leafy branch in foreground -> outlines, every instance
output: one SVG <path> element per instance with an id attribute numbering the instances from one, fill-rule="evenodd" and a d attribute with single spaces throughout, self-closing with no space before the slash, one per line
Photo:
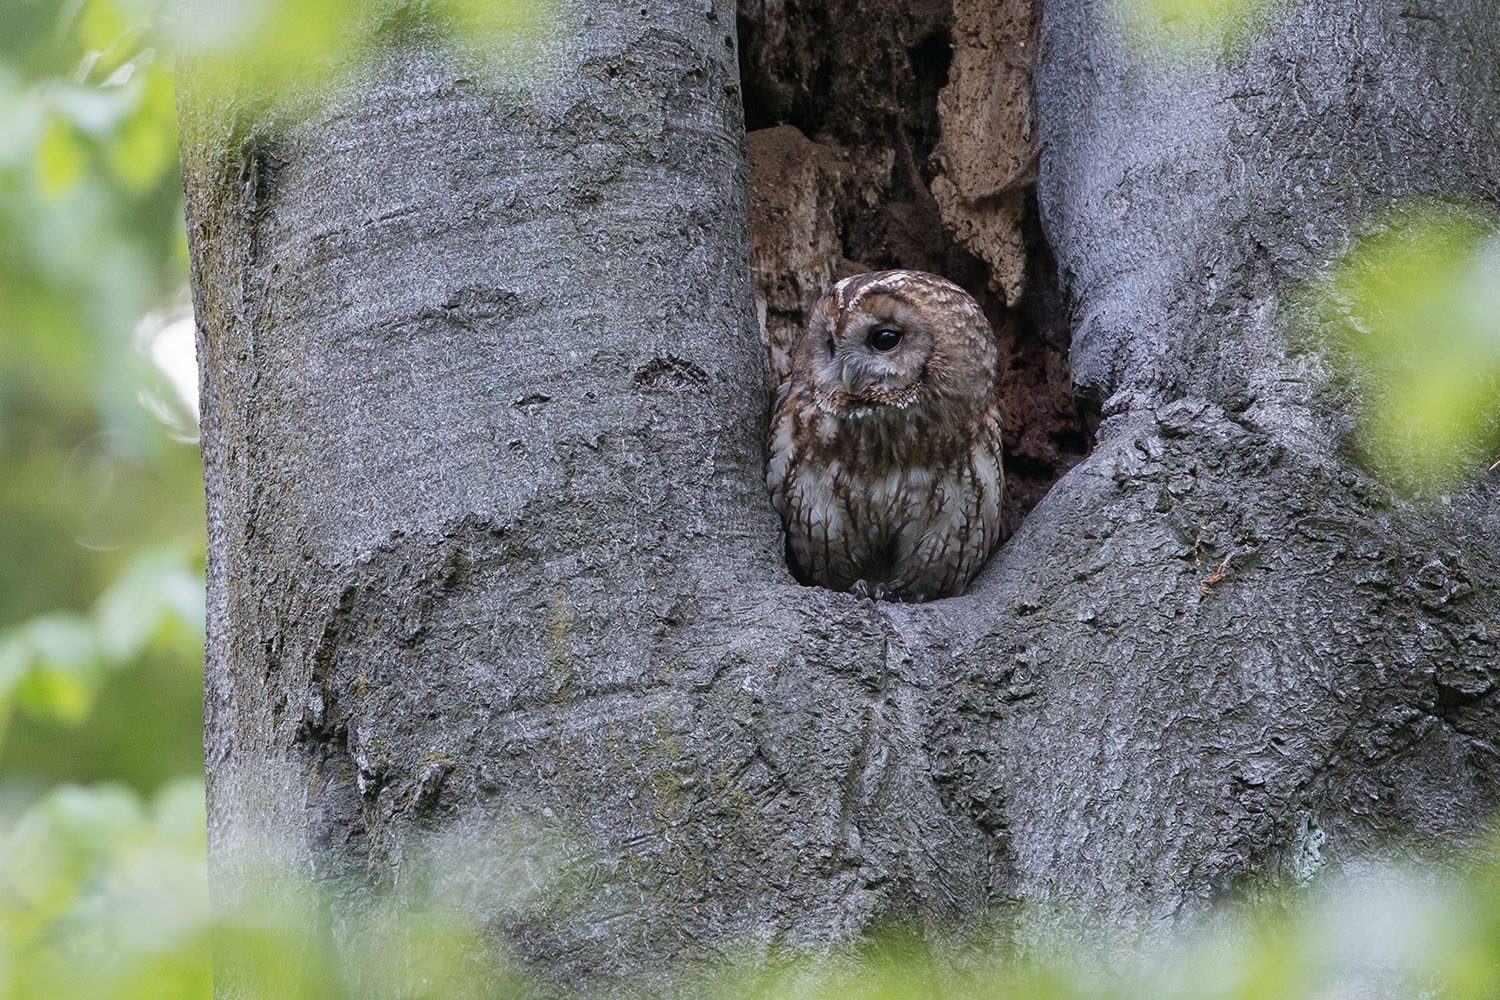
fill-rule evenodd
<path id="1" fill-rule="evenodd" d="M 503 884 L 507 874 L 461 850 L 436 849 L 405 865 L 386 890 L 354 895 L 261 856 L 243 861 L 260 869 L 256 891 L 212 917 L 207 903 L 201 785 L 182 781 L 148 801 L 114 786 L 56 789 L 0 837 L 0 994 L 12 1000 L 120 1000 L 209 997 L 212 956 L 235 996 L 268 1000 L 371 997 L 514 998 L 566 995 L 568 990 L 531 983 L 507 955 L 489 921 L 463 900 L 495 897 L 478 882 Z M 1158 954 L 1121 963 L 1083 952 L 1021 957 L 979 935 L 886 933 L 856 947 L 821 955 L 759 953 L 681 972 L 684 985 L 673 996 L 735 1000 L 921 1000 L 1288 1000 L 1362 988 L 1381 996 L 1486 1000 L 1500 994 L 1500 838 L 1448 863 L 1370 861 L 1259 906 L 1226 911 Z M 553 865 L 544 848 L 538 858 L 507 856 L 522 881 L 536 886 L 535 863 Z"/>
<path id="2" fill-rule="evenodd" d="M 1492 217 L 1467 207 L 1419 204 L 1404 206 L 1377 221 L 1311 289 L 1316 326 L 1343 373 L 1357 389 L 1350 401 L 1357 415 L 1359 447 L 1370 464 L 1400 486 L 1410 489 L 1457 484 L 1500 458 L 1500 230 Z"/>

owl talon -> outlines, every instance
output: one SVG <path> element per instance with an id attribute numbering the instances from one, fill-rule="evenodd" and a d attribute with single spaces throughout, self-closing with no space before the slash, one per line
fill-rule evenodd
<path id="1" fill-rule="evenodd" d="M 873 599 L 867 580 L 859 579 L 850 587 L 849 592 L 861 600 L 868 600 Z"/>

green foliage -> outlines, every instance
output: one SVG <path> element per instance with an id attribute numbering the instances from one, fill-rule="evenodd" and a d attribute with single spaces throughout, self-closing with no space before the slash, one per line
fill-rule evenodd
<path id="1" fill-rule="evenodd" d="M 1272 21 L 1280 6 L 1279 0 L 1110 0 L 1124 41 L 1135 51 L 1156 61 L 1175 62 L 1185 59 L 1213 58 L 1223 53 L 1241 50 L 1256 34 L 1264 31 Z"/>
<path id="2" fill-rule="evenodd" d="M 376 894 L 338 921 L 342 949 L 335 949 L 328 916 L 339 894 L 318 890 L 289 865 L 266 858 L 244 859 L 252 872 L 250 893 L 210 913 L 206 880 L 203 788 L 195 780 L 169 783 L 149 801 L 118 785 L 56 788 L 0 835 L 0 997 L 16 1000 L 209 1000 L 216 958 L 220 974 L 244 996 L 280 1000 L 394 996 L 440 1000 L 486 997 L 522 1000 L 530 989 L 507 965 L 483 927 L 446 903 L 426 881 Z"/>
<path id="3" fill-rule="evenodd" d="M 404 32 L 424 33 L 451 48 L 478 54 L 497 69 L 513 68 L 535 47 L 558 13 L 551 0 L 230 0 L 186 3 L 175 43 L 189 64 L 196 103 L 229 105 L 255 116 L 292 107 L 302 112 L 333 95 L 384 49 L 384 40 Z"/>
<path id="4" fill-rule="evenodd" d="M 987 944 L 984 935 L 924 940 L 908 935 L 880 938 L 856 951 L 824 961 L 789 962 L 773 972 L 759 966 L 735 974 L 713 995 L 736 1000 L 804 997 L 813 1000 L 909 1000 L 938 997 L 954 1000 L 1296 1000 L 1345 995 L 1470 1000 L 1500 996 L 1500 891 L 1494 876 L 1500 841 L 1442 868 L 1426 863 L 1370 862 L 1261 904 L 1223 907 L 1200 928 L 1163 945 L 1152 957 L 1123 958 L 1090 951 L 1085 938 L 1072 934 L 1066 950 L 1020 956 Z"/>
<path id="5" fill-rule="evenodd" d="M 122 786 L 58 787 L 0 836 L 0 995 L 10 1000 L 122 1000 L 130 998 L 208 998 L 211 994 L 210 947 L 201 784 L 190 781 L 167 785 L 148 803 Z"/>
<path id="6" fill-rule="evenodd" d="M 494 865 L 458 852 L 437 850 L 422 863 L 404 863 L 391 888 L 360 896 L 335 883 L 311 884 L 298 867 L 269 855 L 237 858 L 244 894 L 209 912 L 205 882 L 202 788 L 180 781 L 148 800 L 119 786 L 56 789 L 0 834 L 0 995 L 10 1000 L 122 1000 L 209 997 L 211 950 L 221 976 L 240 996 L 270 1000 L 339 1000 L 377 996 L 443 999 L 556 995 L 527 982 L 456 887 L 468 884 L 476 871 L 495 877 Z M 995 934 L 888 933 L 856 947 L 817 957 L 789 952 L 688 970 L 673 997 L 733 1000 L 1293 1000 L 1341 994 L 1488 1000 L 1500 995 L 1500 845 L 1499 841 L 1443 864 L 1368 863 L 1258 906 L 1230 909 L 1150 959 L 1111 960 L 1072 943 L 1067 954 L 1020 956 L 994 945 Z"/>
<path id="7" fill-rule="evenodd" d="M 161 57 L 157 0 L 88 0 L 72 3 L 12 2 L 0 38 L 0 246 L 0 441 L 0 781 L 13 792 L 19 782 L 36 790 L 48 780 L 125 776 L 147 789 L 171 776 L 198 772 L 200 709 L 179 710 L 201 682 L 203 510 L 196 449 L 178 441 L 141 401 L 156 400 L 156 412 L 190 410 L 168 378 L 148 355 L 161 328 L 141 321 L 179 298 L 186 276 L 171 67 Z M 148 681 L 166 681 L 170 711 L 141 711 Z M 133 733 L 133 739 L 103 741 L 101 735 Z"/>
<path id="8" fill-rule="evenodd" d="M 106 672 L 135 666 L 147 650 L 177 649 L 184 658 L 196 659 L 201 651 L 203 624 L 203 583 L 201 573 L 190 570 L 181 556 L 167 551 L 148 549 L 139 552 L 87 614 L 59 610 L 0 631 L 0 708 L 13 703 L 35 717 L 76 724 L 84 720 L 92 709 Z M 4 736 L 4 717 L 0 714 L 0 737 Z"/>
<path id="9" fill-rule="evenodd" d="M 1500 231 L 1492 218 L 1473 211 L 1440 205 L 1406 207 L 1377 222 L 1314 289 L 1316 325 L 1355 384 L 1360 447 L 1368 461 L 1399 485 L 1412 489 L 1449 486 L 1500 459 L 1500 246 Z"/>

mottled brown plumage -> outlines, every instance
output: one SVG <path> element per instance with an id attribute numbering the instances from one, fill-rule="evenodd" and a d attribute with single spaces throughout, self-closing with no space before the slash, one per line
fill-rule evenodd
<path id="1" fill-rule="evenodd" d="M 789 558 L 803 582 L 891 599 L 926 600 L 959 594 L 998 543 L 1003 482 L 1000 425 L 995 405 L 997 352 L 993 334 L 977 303 L 957 285 L 935 275 L 911 271 L 885 271 L 849 277 L 831 288 L 813 308 L 805 334 L 793 353 L 791 375 L 777 391 L 771 419 L 767 482 L 787 532 Z"/>

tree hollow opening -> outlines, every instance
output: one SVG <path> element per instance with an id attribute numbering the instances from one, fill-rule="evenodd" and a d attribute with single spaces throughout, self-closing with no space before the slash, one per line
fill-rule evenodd
<path id="1" fill-rule="evenodd" d="M 1032 116 L 1031 77 L 1037 13 L 1031 0 L 874 0 L 807 6 L 768 0 L 741 0 L 738 27 L 750 166 L 750 212 L 757 310 L 773 380 L 788 360 L 777 352 L 805 326 L 806 312 L 826 286 L 849 274 L 895 268 L 938 272 L 963 286 L 980 301 L 997 336 L 1004 403 L 1004 537 L 1008 537 L 1056 481 L 1093 449 L 1098 413 L 1073 393 L 1068 364 L 1069 332 L 1053 260 L 1038 220 L 1034 181 L 1039 149 Z"/>

